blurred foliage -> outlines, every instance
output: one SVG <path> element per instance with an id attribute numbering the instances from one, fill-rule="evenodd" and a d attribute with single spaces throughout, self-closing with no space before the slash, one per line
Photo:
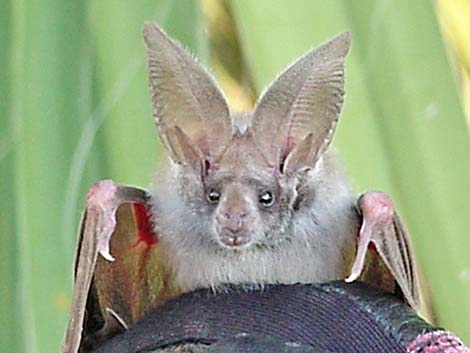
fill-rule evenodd
<path id="1" fill-rule="evenodd" d="M 212 0 L 203 0 L 203 10 L 207 20 L 208 36 L 211 49 L 210 65 L 221 87 L 226 94 L 230 105 L 236 110 L 251 110 L 256 100 L 252 79 L 240 44 L 240 40 L 232 10 L 228 1 Z"/>
<path id="2" fill-rule="evenodd" d="M 151 117 L 141 31 L 143 20 L 156 20 L 173 36 L 182 41 L 204 61 L 208 54 L 198 0 L 188 0 L 182 5 L 170 0 L 141 0 L 132 2 L 103 0 L 74 2 L 57 0 L 35 1 L 3 1 L 0 26 L 1 43 L 7 50 L 0 51 L 0 60 L 8 75 L 0 83 L 2 115 L 0 145 L 1 206 L 0 229 L 1 242 L 0 319 L 4 327 L 0 332 L 0 352 L 58 352 L 69 312 L 76 229 L 86 191 L 92 183 L 100 179 L 112 177 L 119 182 L 146 185 L 155 169 L 157 150 L 156 136 Z"/>
<path id="3" fill-rule="evenodd" d="M 411 229 L 430 292 L 437 323 L 450 328 L 470 342 L 470 327 L 466 316 L 470 312 L 469 195 L 466 185 L 470 176 L 469 141 L 458 96 L 470 110 L 470 31 L 469 27 L 470 5 L 468 0 L 439 0 L 436 6 L 452 60 L 456 62 L 453 76 L 444 51 L 432 3 L 424 0 L 409 2 L 404 0 L 351 2 L 347 0 L 317 1 L 252 1 L 142 0 L 132 1 L 93 0 L 78 2 L 47 0 L 41 2 L 0 0 L 0 64 L 3 69 L 0 84 L 0 305 L 0 352 L 57 352 L 64 332 L 70 301 L 75 231 L 86 191 L 94 181 L 110 177 L 118 182 L 147 186 L 156 166 L 158 147 L 146 85 L 145 58 L 140 32 L 143 20 L 153 19 L 192 50 L 203 63 L 209 63 L 232 104 L 237 109 L 249 109 L 263 87 L 294 58 L 348 27 L 353 33 L 353 49 L 347 64 L 347 92 L 345 109 L 335 143 L 358 190 L 379 188 L 391 193 Z M 454 80 L 462 87 L 458 94 Z"/>
<path id="4" fill-rule="evenodd" d="M 466 111 L 468 124 L 470 125 L 470 19 L 470 0 L 439 0 L 437 3 L 437 13 L 440 20 L 442 29 L 449 45 L 454 55 L 454 60 L 458 73 L 462 91 L 461 95 Z"/>

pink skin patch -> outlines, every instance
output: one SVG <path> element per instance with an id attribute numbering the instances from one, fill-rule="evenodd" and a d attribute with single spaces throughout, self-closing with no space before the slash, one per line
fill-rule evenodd
<path id="1" fill-rule="evenodd" d="M 439 331 L 429 332 L 419 336 L 406 347 L 408 353 L 470 353 L 470 349 L 464 346 L 463 342 L 449 331 Z"/>
<path id="2" fill-rule="evenodd" d="M 110 254 L 109 243 L 110 238 L 116 226 L 116 222 L 115 217 L 116 211 L 120 204 L 119 199 L 115 197 L 118 191 L 118 186 L 112 180 L 104 180 L 94 184 L 88 192 L 86 201 L 87 207 L 87 211 L 94 214 L 101 215 L 101 229 L 99 229 L 99 235 L 97 241 L 98 252 L 109 261 L 114 261 L 114 257 Z"/>
<path id="3" fill-rule="evenodd" d="M 394 212 L 394 207 L 391 199 L 386 193 L 375 191 L 368 191 L 359 199 L 359 206 L 362 211 L 363 218 L 358 241 L 358 250 L 354 264 L 353 264 L 350 276 L 346 280 L 346 282 L 351 282 L 356 280 L 361 274 L 369 244 L 371 243 L 375 231 L 384 227 L 385 225 L 393 220 Z"/>
<path id="4" fill-rule="evenodd" d="M 364 194 L 361 199 L 360 204 L 363 214 L 364 219 L 371 221 L 371 223 L 375 223 L 382 226 L 391 221 L 394 214 L 394 208 L 393 203 L 390 197 L 386 194 L 381 192 L 376 191 L 372 191 Z"/>
<path id="5" fill-rule="evenodd" d="M 87 203 L 88 207 L 92 207 L 94 205 L 101 207 L 105 206 L 103 205 L 115 204 L 115 197 L 118 187 L 113 181 L 109 180 L 103 180 L 94 184 L 90 189 L 87 194 Z"/>

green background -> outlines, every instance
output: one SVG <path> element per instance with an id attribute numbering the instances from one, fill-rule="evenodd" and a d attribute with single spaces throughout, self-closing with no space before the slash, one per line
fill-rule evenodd
<path id="1" fill-rule="evenodd" d="M 346 29 L 352 30 L 353 46 L 347 61 L 347 90 L 345 107 L 334 143 L 358 192 L 373 189 L 384 190 L 392 195 L 411 232 L 429 294 L 430 306 L 436 323 L 452 330 L 470 343 L 470 192 L 468 188 L 470 177 L 470 141 L 453 68 L 449 63 L 432 2 L 423 0 L 412 1 L 330 0 L 295 1 L 239 0 L 230 2 L 185 0 L 122 1 L 108 0 L 69 1 L 55 0 L 0 0 L 0 211 L 0 352 L 59 352 L 69 311 L 76 228 L 87 188 L 98 179 L 110 178 L 120 183 L 147 186 L 157 166 L 159 146 L 152 120 L 145 69 L 145 54 L 140 34 L 143 21 L 149 18 L 156 21 L 193 51 L 203 64 L 212 64 L 231 100 L 240 92 L 244 92 L 246 105 L 289 63 L 304 52 Z"/>

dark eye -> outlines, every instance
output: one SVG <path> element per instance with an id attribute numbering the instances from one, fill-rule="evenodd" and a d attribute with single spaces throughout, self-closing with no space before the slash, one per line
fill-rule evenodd
<path id="1" fill-rule="evenodd" d="M 218 190 L 214 189 L 211 189 L 207 194 L 207 198 L 209 202 L 214 204 L 218 202 L 220 200 L 221 194 Z"/>
<path id="2" fill-rule="evenodd" d="M 259 203 L 264 207 L 270 207 L 274 202 L 274 198 L 273 194 L 269 191 L 265 191 L 259 194 Z"/>

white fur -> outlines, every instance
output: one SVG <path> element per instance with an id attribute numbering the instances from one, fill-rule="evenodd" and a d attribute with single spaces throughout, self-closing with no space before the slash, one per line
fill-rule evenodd
<path id="1" fill-rule="evenodd" d="M 238 250 L 224 249 L 208 242 L 207 230 L 201 215 L 188 209 L 178 195 L 174 186 L 177 175 L 171 175 L 175 167 L 170 167 L 170 175 L 159 183 L 155 184 L 153 190 L 155 210 L 158 224 L 157 228 L 161 241 L 161 246 L 165 247 L 169 262 L 179 285 L 184 291 L 204 287 L 217 288 L 224 284 L 244 284 L 254 286 L 272 283 L 312 283 L 338 279 L 344 276 L 345 262 L 349 252 L 354 251 L 354 223 L 351 209 L 354 197 L 341 173 L 326 171 L 321 159 L 317 165 L 317 169 L 310 172 L 309 179 L 315 186 L 315 196 L 311 207 L 296 212 L 293 219 L 292 233 L 289 240 L 282 240 L 273 247 L 267 248 L 250 247 L 246 249 Z"/>

